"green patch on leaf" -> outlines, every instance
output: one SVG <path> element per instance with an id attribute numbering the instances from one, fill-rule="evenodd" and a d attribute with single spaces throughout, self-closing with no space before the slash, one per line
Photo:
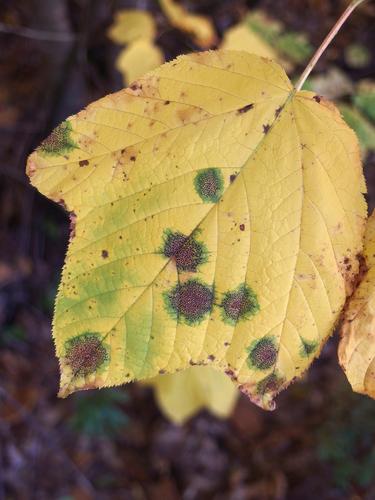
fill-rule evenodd
<path id="1" fill-rule="evenodd" d="M 56 127 L 52 132 L 41 144 L 39 148 L 42 152 L 48 155 L 62 155 L 68 153 L 73 149 L 78 147 L 71 137 L 72 127 L 69 121 L 66 120 Z"/>
<path id="2" fill-rule="evenodd" d="M 300 355 L 303 357 L 308 357 L 315 352 L 318 346 L 318 343 L 314 341 L 315 342 L 310 342 L 303 339 L 302 338 L 302 343 L 300 351 Z"/>

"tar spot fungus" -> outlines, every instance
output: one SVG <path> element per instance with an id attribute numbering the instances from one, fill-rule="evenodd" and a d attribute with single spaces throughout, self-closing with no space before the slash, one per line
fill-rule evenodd
<path id="1" fill-rule="evenodd" d="M 187 236 L 179 232 L 176 232 L 168 229 L 164 233 L 164 242 L 162 250 L 163 255 L 174 260 L 179 271 L 196 272 L 199 265 L 200 265 L 207 261 L 207 251 L 203 243 L 198 241 L 192 236 Z"/>
<path id="2" fill-rule="evenodd" d="M 234 325 L 239 319 L 247 319 L 251 316 L 256 314 L 259 310 L 259 305 L 256 294 L 254 292 L 250 287 L 245 284 L 241 284 L 236 290 L 226 292 L 220 305 L 222 309 L 222 316 L 224 321 Z"/>
<path id="3" fill-rule="evenodd" d="M 273 337 L 265 337 L 256 341 L 246 350 L 249 352 L 247 362 L 249 367 L 261 370 L 265 370 L 270 368 L 276 363 L 277 357 L 277 350 L 274 341 Z"/>
<path id="4" fill-rule="evenodd" d="M 284 382 L 284 380 L 273 373 L 271 373 L 271 374 L 267 376 L 259 382 L 258 383 L 256 388 L 257 394 L 263 396 L 267 393 L 275 393 L 279 391 Z"/>
<path id="5" fill-rule="evenodd" d="M 66 353 L 65 357 L 68 364 L 72 370 L 74 376 L 86 376 L 98 370 L 109 358 L 107 350 L 103 344 L 98 333 L 86 332 L 69 340 L 65 343 Z"/>
<path id="6" fill-rule="evenodd" d="M 224 184 L 222 174 L 220 170 L 216 168 L 209 168 L 211 169 L 206 169 L 199 172 L 194 179 L 194 183 L 196 191 L 203 201 L 209 203 L 213 203 L 218 202 L 223 193 L 224 188 Z"/>
<path id="7" fill-rule="evenodd" d="M 300 340 L 302 340 L 302 344 L 300 349 L 300 353 L 301 357 L 308 357 L 315 352 L 318 346 L 318 343 L 313 341 L 307 341 L 303 339 Z"/>
<path id="8" fill-rule="evenodd" d="M 72 127 L 70 121 L 65 121 L 55 128 L 52 132 L 41 144 L 39 148 L 43 153 L 50 155 L 62 155 L 71 151 L 72 149 L 77 148 L 77 146 L 71 137 Z"/>
<path id="9" fill-rule="evenodd" d="M 108 258 L 109 254 L 107 250 L 102 250 L 101 255 L 103 259 Z"/>
<path id="10" fill-rule="evenodd" d="M 211 311 L 212 307 L 214 294 L 212 288 L 198 281 L 192 279 L 182 284 L 178 284 L 169 292 L 164 295 L 167 309 L 176 320 L 183 320 L 188 324 L 193 325 L 198 323 Z"/>

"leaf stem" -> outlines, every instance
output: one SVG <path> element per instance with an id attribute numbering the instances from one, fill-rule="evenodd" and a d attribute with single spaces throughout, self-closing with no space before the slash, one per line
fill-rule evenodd
<path id="1" fill-rule="evenodd" d="M 303 72 L 295 86 L 295 90 L 300 91 L 307 78 L 324 52 L 338 32 L 342 26 L 351 14 L 359 5 L 366 0 L 352 0 L 352 1 L 337 21 L 309 62 L 307 66 Z"/>

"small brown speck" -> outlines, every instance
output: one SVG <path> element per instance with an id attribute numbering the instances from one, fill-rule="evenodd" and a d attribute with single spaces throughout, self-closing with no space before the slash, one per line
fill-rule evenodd
<path id="1" fill-rule="evenodd" d="M 136 156 L 130 156 L 130 161 L 134 162 L 135 160 L 136 162 Z"/>
<path id="2" fill-rule="evenodd" d="M 164 103 L 164 105 L 169 105 L 170 103 L 169 99 L 168 101 L 167 99 Z"/>
<path id="3" fill-rule="evenodd" d="M 245 229 L 245 225 L 244 224 L 240 224 L 239 229 L 242 231 L 246 230 Z"/>
<path id="4" fill-rule="evenodd" d="M 234 182 L 235 178 L 236 180 L 237 175 L 235 174 L 231 174 L 229 180 L 230 178 L 230 183 Z"/>
<path id="5" fill-rule="evenodd" d="M 80 167 L 84 167 L 89 165 L 89 161 L 87 160 L 81 160 L 80 162 L 79 160 L 79 165 Z"/>
<path id="6" fill-rule="evenodd" d="M 316 95 L 312 98 L 318 103 L 322 102 L 321 101 L 321 96 L 317 95 Z"/>
<path id="7" fill-rule="evenodd" d="M 102 250 L 101 255 L 103 259 L 108 258 L 109 254 L 107 250 Z"/>
<path id="8" fill-rule="evenodd" d="M 266 134 L 267 134 L 270 129 L 270 125 L 268 124 L 264 124 L 263 127 L 263 133 Z"/>

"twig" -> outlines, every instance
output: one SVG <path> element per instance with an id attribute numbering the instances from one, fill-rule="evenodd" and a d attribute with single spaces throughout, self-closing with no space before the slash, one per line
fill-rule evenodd
<path id="1" fill-rule="evenodd" d="M 359 5 L 366 0 L 353 0 L 340 17 L 335 24 L 322 43 L 311 59 L 308 64 L 295 86 L 296 91 L 301 90 L 301 89 L 307 78 L 324 52 L 338 32 L 342 26 L 351 14 Z"/>
<path id="2" fill-rule="evenodd" d="M 75 41 L 77 39 L 77 35 L 66 32 L 54 32 L 38 30 L 26 27 L 20 27 L 10 26 L 6 24 L 0 22 L 0 32 L 37 40 L 46 41 L 58 42 L 63 43 Z"/>

